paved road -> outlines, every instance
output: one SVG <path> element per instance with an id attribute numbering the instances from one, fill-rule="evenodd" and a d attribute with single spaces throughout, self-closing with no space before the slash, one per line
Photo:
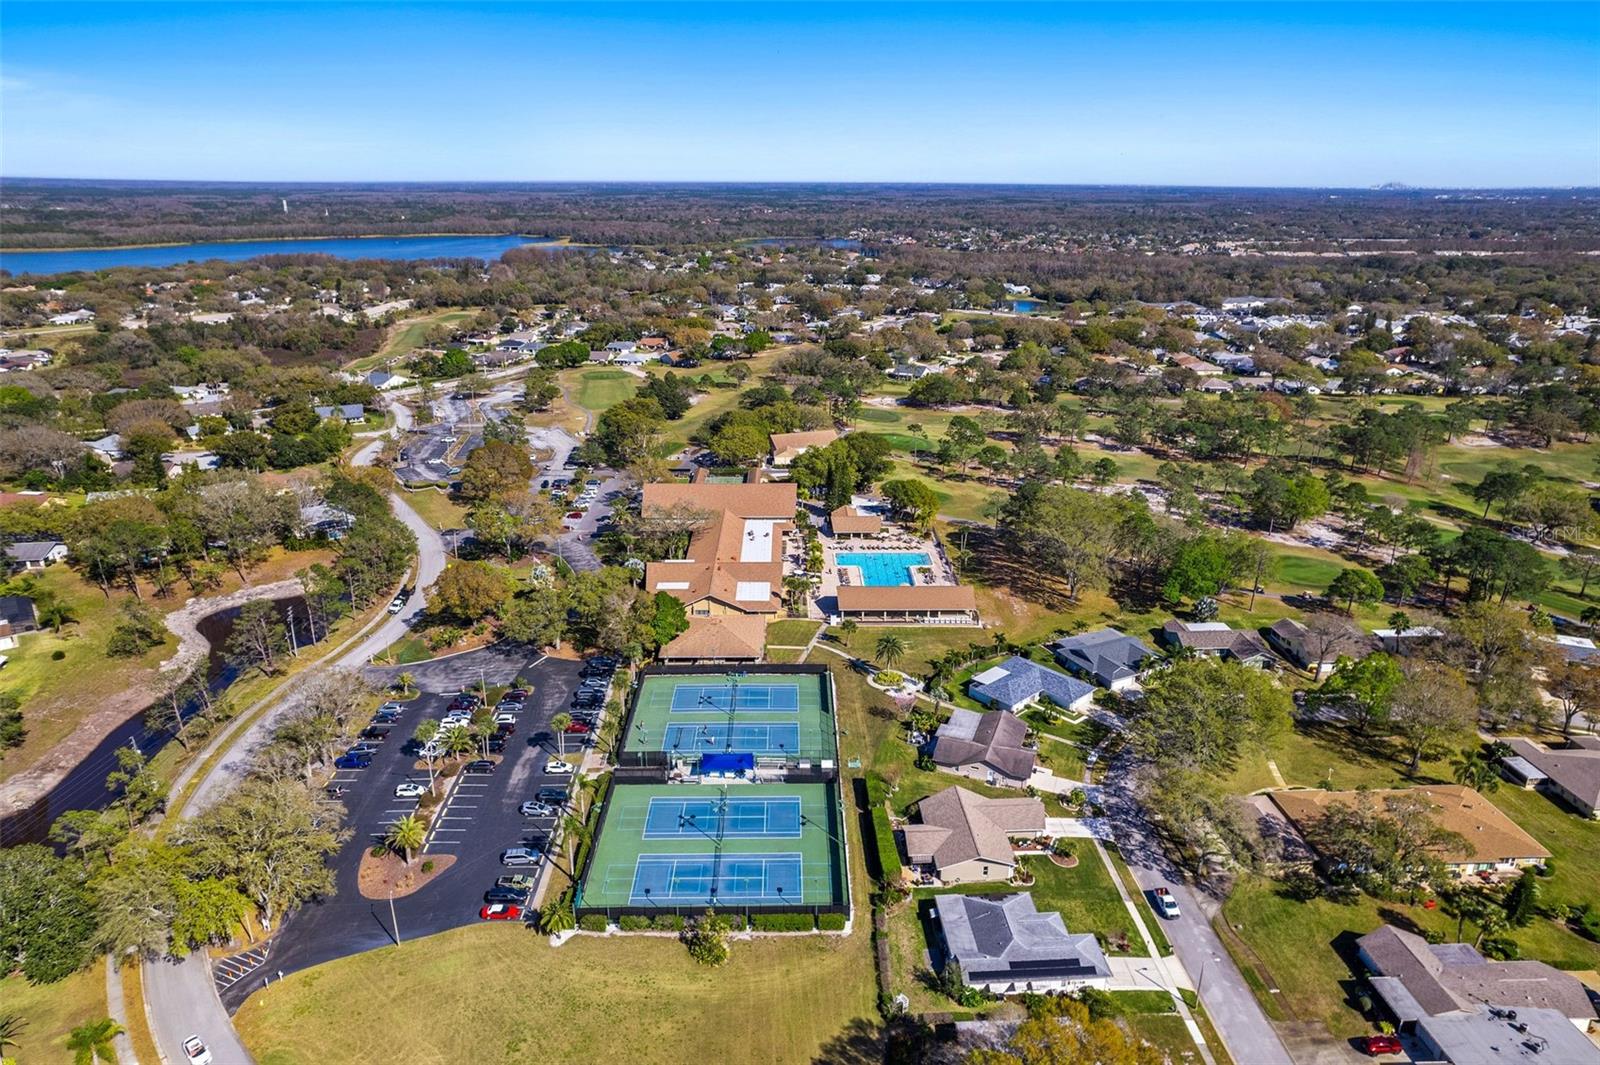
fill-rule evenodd
<path id="1" fill-rule="evenodd" d="M 1200 987 L 1200 996 L 1208 1014 L 1233 1059 L 1241 1065 L 1292 1065 L 1292 1058 L 1208 921 L 1217 909 L 1216 901 L 1189 888 L 1158 846 L 1146 818 L 1131 794 L 1130 761 L 1126 756 L 1110 767 L 1102 794 L 1121 851 L 1140 889 L 1146 892 L 1166 886 L 1178 900 L 1182 916 L 1161 925 L 1179 960 Z"/>
<path id="2" fill-rule="evenodd" d="M 196 952 L 181 962 L 146 962 L 143 968 L 144 988 L 154 1037 L 167 1062 L 182 1062 L 182 1040 L 196 1033 L 208 1044 L 218 1065 L 242 1065 L 252 1060 L 235 1033 L 218 997 L 204 954 Z M 373 655 L 404 635 L 410 622 L 426 603 L 423 591 L 444 569 L 445 553 L 439 535 L 395 492 L 389 498 L 396 515 L 418 536 L 419 552 L 413 579 L 417 590 L 401 613 L 388 618 L 359 643 L 328 665 L 349 669 L 362 668 Z M 283 701 L 244 732 L 229 750 L 229 754 L 207 773 L 195 789 L 180 815 L 193 816 L 227 793 L 241 777 L 251 755 L 294 703 L 292 690 Z M 384 443 L 380 436 L 361 448 L 351 460 L 357 465 L 370 465 Z M 409 409 L 396 403 L 396 432 L 405 432 L 413 422 Z"/>

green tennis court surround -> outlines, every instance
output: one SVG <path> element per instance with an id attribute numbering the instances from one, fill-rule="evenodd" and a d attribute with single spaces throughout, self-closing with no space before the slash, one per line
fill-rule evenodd
<path id="1" fill-rule="evenodd" d="M 611 789 L 577 899 L 579 912 L 627 913 L 768 910 L 840 911 L 847 906 L 843 833 L 837 782 L 793 784 L 667 785 L 627 784 Z"/>
<path id="2" fill-rule="evenodd" d="M 705 754 L 749 754 L 761 759 L 801 762 L 833 761 L 837 754 L 829 677 L 822 667 L 755 667 L 747 670 L 663 669 L 645 671 L 639 685 L 622 739 L 622 764 L 655 765 L 691 761 Z"/>

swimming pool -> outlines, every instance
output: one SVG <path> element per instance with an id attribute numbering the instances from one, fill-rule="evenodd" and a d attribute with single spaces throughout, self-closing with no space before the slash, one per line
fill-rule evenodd
<path id="1" fill-rule="evenodd" d="M 863 586 L 876 587 L 910 586 L 912 582 L 910 569 L 928 566 L 930 562 L 929 555 L 921 552 L 853 552 L 836 554 L 836 563 L 841 567 L 859 567 Z"/>

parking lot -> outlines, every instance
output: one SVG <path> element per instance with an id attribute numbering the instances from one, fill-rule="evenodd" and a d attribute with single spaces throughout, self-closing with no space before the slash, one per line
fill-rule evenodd
<path id="1" fill-rule="evenodd" d="M 507 868 L 500 863 L 503 849 L 524 846 L 541 850 L 553 834 L 556 817 L 524 817 L 519 808 L 543 787 L 565 785 L 572 778 L 544 771 L 562 744 L 550 727 L 555 714 L 572 710 L 573 694 L 581 685 L 582 662 L 530 655 L 519 668 L 501 647 L 410 666 L 424 694 L 401 703 L 398 716 L 367 767 L 339 769 L 329 786 L 342 790 L 351 837 L 334 860 L 337 890 L 334 897 L 302 907 L 273 941 L 270 957 L 256 974 L 218 989 L 231 1012 L 262 985 L 263 973 L 289 972 L 351 954 L 478 921 L 484 894 L 500 876 L 515 872 L 542 876 L 545 869 Z M 453 864 L 417 893 L 393 900 L 394 918 L 391 922 L 389 899 L 362 899 L 358 886 L 360 859 L 397 819 L 416 811 L 419 799 L 395 797 L 396 787 L 408 782 L 428 785 L 428 770 L 419 769 L 410 739 L 421 720 L 442 718 L 457 690 L 479 675 L 481 665 L 491 685 L 515 676 L 527 679 L 530 690 L 493 772 L 481 774 L 458 773 L 437 783 L 444 798 L 433 817 L 424 851 L 415 861 L 452 856 Z M 582 736 L 566 736 L 567 754 L 580 753 Z"/>

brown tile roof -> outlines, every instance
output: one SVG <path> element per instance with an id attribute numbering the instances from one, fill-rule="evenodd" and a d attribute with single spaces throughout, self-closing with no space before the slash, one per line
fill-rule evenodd
<path id="1" fill-rule="evenodd" d="M 838 607 L 841 612 L 886 610 L 891 611 L 956 611 L 977 609 L 975 594 L 970 586 L 954 585 L 926 585 L 891 587 L 852 586 L 841 586 L 838 590 Z"/>
<path id="2" fill-rule="evenodd" d="M 1042 801 L 1035 798 L 991 799 L 957 786 L 952 786 L 921 799 L 917 805 L 920 824 L 907 826 L 905 832 L 907 854 L 914 861 L 931 861 L 940 869 L 976 858 L 1013 867 L 1016 863 L 1009 837 L 1032 835 L 1044 831 L 1046 813 Z"/>
<path id="3" fill-rule="evenodd" d="M 660 656 L 663 660 L 686 659 L 730 659 L 761 658 L 765 647 L 766 619 L 753 615 L 727 615 L 691 619 L 687 630 L 661 648 Z"/>
<path id="4" fill-rule="evenodd" d="M 883 522 L 878 515 L 866 515 L 858 513 L 850 506 L 841 506 L 830 513 L 830 525 L 835 534 L 855 535 L 860 534 L 876 534 L 882 530 Z"/>
<path id="5" fill-rule="evenodd" d="M 798 502 L 796 485 L 786 482 L 770 482 L 761 484 L 738 483 L 731 484 L 717 483 L 651 483 L 643 487 L 642 509 L 663 508 L 683 504 L 707 511 L 725 511 L 742 518 L 792 519 L 796 511 Z"/>
<path id="6" fill-rule="evenodd" d="M 1015 780 L 1026 780 L 1034 769 L 1036 758 L 1035 752 L 1022 747 L 1028 728 L 1016 715 L 1006 711 L 993 711 L 978 715 L 978 723 L 970 739 L 952 735 L 938 735 L 931 757 L 937 765 L 955 768 L 977 764 L 985 765 Z"/>
<path id="7" fill-rule="evenodd" d="M 1236 630 L 1222 623 L 1188 623 L 1173 619 L 1166 622 L 1162 628 L 1168 640 L 1182 647 L 1202 652 L 1223 652 L 1240 659 L 1247 659 L 1261 655 L 1272 657 L 1271 649 L 1257 632 L 1250 630 Z"/>
<path id="8" fill-rule="evenodd" d="M 838 439 L 840 435 L 837 431 L 830 429 L 824 430 L 773 434 L 771 438 L 772 453 L 775 458 L 791 460 L 808 449 L 824 447 Z"/>
<path id="9" fill-rule="evenodd" d="M 1304 833 L 1307 823 L 1315 823 L 1327 807 L 1335 803 L 1379 805 L 1389 798 L 1418 798 L 1432 807 L 1433 819 L 1439 827 L 1459 834 L 1466 840 L 1467 848 L 1464 852 L 1446 852 L 1440 857 L 1448 864 L 1500 861 L 1550 857 L 1550 852 L 1506 815 L 1475 790 L 1461 785 L 1430 785 L 1410 788 L 1339 792 L 1319 790 L 1276 791 L 1270 796 L 1289 819 Z"/>

